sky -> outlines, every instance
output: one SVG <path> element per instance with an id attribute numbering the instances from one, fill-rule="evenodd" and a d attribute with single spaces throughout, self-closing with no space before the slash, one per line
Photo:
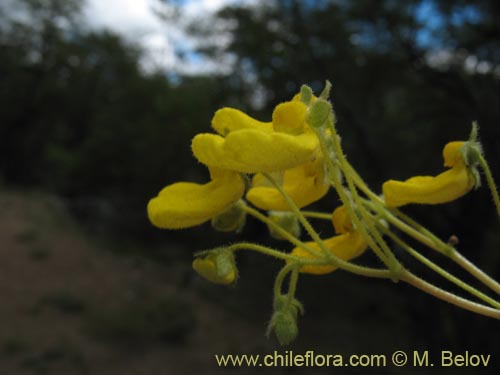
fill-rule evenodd
<path id="1" fill-rule="evenodd" d="M 229 56 L 226 61 L 212 61 L 202 58 L 193 51 L 198 41 L 183 31 L 186 22 L 200 18 L 205 19 L 218 10 L 227 5 L 238 3 L 251 3 L 251 0 L 176 0 L 183 15 L 182 19 L 173 16 L 173 8 L 158 0 L 86 0 L 86 4 L 83 10 L 85 20 L 92 29 L 108 29 L 118 33 L 130 41 L 138 44 L 143 47 L 146 52 L 142 62 L 143 66 L 146 70 L 153 70 L 158 68 L 168 71 L 186 74 L 196 74 L 206 72 L 226 72 L 230 70 L 231 60 Z M 230 40 L 222 34 L 217 42 L 226 43 Z M 184 53 L 184 60 L 180 59 L 175 51 Z M 158 11 L 168 17 L 162 20 L 158 15 Z"/>

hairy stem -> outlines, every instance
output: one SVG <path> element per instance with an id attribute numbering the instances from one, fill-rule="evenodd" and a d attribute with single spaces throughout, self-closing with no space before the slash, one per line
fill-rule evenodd
<path id="1" fill-rule="evenodd" d="M 435 297 L 452 304 L 475 313 L 497 319 L 500 319 L 500 310 L 493 308 L 474 302 L 465 299 L 443 290 L 428 282 L 420 278 L 405 269 L 400 276 L 400 280 L 401 280 Z"/>

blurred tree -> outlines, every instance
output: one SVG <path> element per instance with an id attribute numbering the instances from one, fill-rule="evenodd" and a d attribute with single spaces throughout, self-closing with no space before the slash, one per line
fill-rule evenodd
<path id="1" fill-rule="evenodd" d="M 114 34 L 88 32 L 79 26 L 78 0 L 24 0 L 2 15 L 8 26 L 0 30 L 0 102 L 0 173 L 5 183 L 21 185 L 41 185 L 69 198 L 94 220 L 102 214 L 120 227 L 124 225 L 135 229 L 134 234 L 148 226 L 145 211 L 147 200 L 169 182 L 179 179 L 191 178 L 201 180 L 202 169 L 193 162 L 188 145 L 193 135 L 201 129 L 206 129 L 214 110 L 228 99 L 225 81 L 216 77 L 179 77 L 179 83 L 172 83 L 164 72 L 145 74 L 140 65 L 141 49 L 126 43 Z"/>

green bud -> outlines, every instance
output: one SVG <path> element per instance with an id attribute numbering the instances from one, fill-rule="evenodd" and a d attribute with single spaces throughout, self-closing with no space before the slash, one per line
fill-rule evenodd
<path id="1" fill-rule="evenodd" d="M 294 214 L 290 212 L 278 211 L 269 211 L 268 215 L 269 219 L 294 236 L 299 237 L 301 233 L 301 228 L 298 219 Z M 281 240 L 286 239 L 273 227 L 275 226 L 268 225 L 268 229 L 271 236 L 276 239 Z"/>
<path id="2" fill-rule="evenodd" d="M 290 344 L 298 335 L 298 328 L 297 324 L 296 319 L 291 312 L 287 311 L 276 311 L 273 315 L 269 324 L 267 332 L 269 334 L 273 331 L 279 342 L 282 346 Z"/>
<path id="3" fill-rule="evenodd" d="M 231 273 L 235 271 L 236 267 L 235 265 L 235 261 L 233 252 L 227 250 L 223 250 L 218 252 L 215 258 L 216 270 L 219 277 L 224 277 Z"/>
<path id="4" fill-rule="evenodd" d="M 481 176 L 479 171 L 477 167 L 475 166 L 471 166 L 473 167 L 469 167 L 469 173 L 471 174 L 474 181 L 474 189 L 477 189 L 481 187 Z"/>
<path id="5" fill-rule="evenodd" d="M 231 231 L 240 232 L 244 228 L 246 221 L 246 211 L 244 211 L 245 203 L 241 200 L 231 206 L 220 214 L 212 218 L 211 223 L 212 227 L 218 231 L 227 232 L 233 232 Z"/>
<path id="6" fill-rule="evenodd" d="M 297 319 L 298 313 L 304 316 L 304 308 L 301 302 L 294 297 L 288 306 L 288 296 L 280 294 L 280 295 L 275 296 L 273 307 L 274 307 L 274 311 L 289 311 Z"/>
<path id="7" fill-rule="evenodd" d="M 300 92 L 300 96 L 301 100 L 304 104 L 309 105 L 313 96 L 313 92 L 311 88 L 310 87 L 306 85 L 302 85 L 301 88 Z"/>
<path id="8" fill-rule="evenodd" d="M 204 257 L 199 257 L 194 260 L 192 265 L 194 270 L 201 276 L 213 283 L 227 285 L 232 284 L 237 278 L 238 273 L 235 262 L 234 256 L 232 252 L 223 248 L 214 250 Z"/>
<path id="9" fill-rule="evenodd" d="M 481 144 L 478 140 L 478 126 L 476 122 L 473 122 L 469 140 L 465 143 L 461 149 L 461 151 L 464 161 L 467 166 L 468 170 L 474 181 L 474 188 L 476 189 L 481 186 L 481 176 L 479 172 L 478 167 L 483 156 L 483 149 Z"/>
<path id="10" fill-rule="evenodd" d="M 327 122 L 328 118 L 332 113 L 332 109 L 331 105 L 326 99 L 318 98 L 310 107 L 308 110 L 307 121 L 311 127 L 315 128 L 319 128 L 324 126 Z"/>

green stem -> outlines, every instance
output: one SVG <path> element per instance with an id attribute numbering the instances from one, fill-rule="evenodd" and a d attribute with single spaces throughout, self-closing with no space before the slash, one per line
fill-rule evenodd
<path id="1" fill-rule="evenodd" d="M 395 216 L 387 207 L 373 203 L 375 202 L 365 201 L 363 203 L 367 205 L 375 211 L 390 223 L 399 229 L 420 242 L 444 255 L 449 256 L 448 252 L 443 250 L 439 245 L 440 240 L 434 240 L 412 227 Z"/>
<path id="2" fill-rule="evenodd" d="M 323 243 L 323 242 L 317 233 L 305 217 L 301 214 L 300 210 L 295 203 L 284 190 L 281 185 L 277 183 L 271 175 L 267 173 L 262 173 L 268 180 L 280 193 L 285 200 L 292 211 L 297 217 L 303 226 L 314 241 L 319 245 Z M 330 253 L 328 249 L 324 245 L 320 247 L 327 258 Z"/>
<path id="3" fill-rule="evenodd" d="M 252 243 L 242 242 L 228 246 L 228 249 L 232 251 L 243 250 L 249 250 L 258 252 L 281 260 L 297 262 L 302 265 L 307 264 L 319 264 L 321 265 L 327 263 L 323 260 L 319 259 L 307 259 L 291 255 L 272 248 Z"/>
<path id="4" fill-rule="evenodd" d="M 444 242 L 438 237 L 426 228 L 413 219 L 396 208 L 389 209 L 396 215 L 396 217 L 401 219 L 409 225 L 425 236 L 431 239 L 437 248 L 432 248 L 446 256 L 451 257 L 457 250 L 452 246 Z"/>
<path id="5" fill-rule="evenodd" d="M 296 291 L 299 275 L 299 267 L 296 263 L 295 266 L 297 267 L 293 268 L 290 278 L 287 299 L 287 305 L 290 307 L 293 301 Z"/>
<path id="6" fill-rule="evenodd" d="M 367 185 L 352 166 L 343 157 L 343 167 L 347 169 L 345 175 L 351 177 L 360 190 L 364 192 L 371 201 L 371 205 L 391 223 L 409 235 L 431 248 L 449 257 L 464 269 L 498 294 L 500 293 L 500 284 L 483 272 L 464 257 L 455 249 L 451 246 L 445 243 L 432 233 L 398 210 L 394 208 L 394 212 L 411 224 L 408 225 L 389 212 L 385 204 L 384 200 L 374 193 Z M 500 201 L 494 181 L 489 167 L 483 157 L 480 155 L 479 161 L 485 172 L 486 176 L 497 210 L 500 215 Z M 331 127 L 335 135 L 335 130 L 332 123 Z M 342 152 L 340 149 L 339 155 L 343 156 Z M 337 146 L 337 151 L 341 147 Z M 417 230 L 411 226 L 417 227 Z"/>
<path id="7" fill-rule="evenodd" d="M 288 263 L 280 270 L 276 278 L 274 286 L 274 295 L 277 296 L 281 295 L 282 286 L 284 279 L 289 272 L 296 267 L 296 263 Z"/>
<path id="8" fill-rule="evenodd" d="M 477 155 L 480 164 L 485 174 L 488 186 L 491 192 L 494 203 L 498 214 L 500 215 L 500 200 L 495 182 L 492 174 L 488 164 L 484 157 L 480 154 Z"/>
<path id="9" fill-rule="evenodd" d="M 397 209 L 391 209 L 397 216 L 391 215 L 382 198 L 372 192 L 363 180 L 350 164 L 346 162 L 350 173 L 356 184 L 371 200 L 371 205 L 391 223 L 412 237 L 434 250 L 450 258 L 465 270 L 488 287 L 498 294 L 500 294 L 500 284 L 485 273 L 468 260 L 459 252 L 453 247 L 445 243 L 430 231 L 402 212 Z M 490 169 L 482 154 L 477 155 L 480 164 L 485 174 L 497 211 L 500 216 L 500 200 L 496 186 Z M 403 223 L 398 217 L 403 219 L 406 223 Z"/>
<path id="10" fill-rule="evenodd" d="M 384 201 L 376 194 L 371 190 L 361 177 L 348 161 L 346 159 L 346 166 L 349 174 L 352 176 L 353 180 L 360 190 L 367 195 L 370 199 L 376 203 L 383 205 L 384 205 Z"/>
<path id="11" fill-rule="evenodd" d="M 299 211 L 306 217 L 314 218 L 318 219 L 331 220 L 332 218 L 332 214 L 310 211 Z"/>
<path id="12" fill-rule="evenodd" d="M 474 302 L 465 299 L 443 290 L 428 282 L 418 277 L 407 270 L 404 270 L 400 275 L 400 280 L 401 280 L 435 297 L 462 308 L 479 314 L 497 319 L 500 319 L 500 310 L 493 308 Z"/>
<path id="13" fill-rule="evenodd" d="M 500 303 L 481 292 L 468 284 L 459 279 L 442 268 L 424 256 L 400 239 L 393 233 L 389 230 L 381 226 L 382 231 L 387 235 L 406 251 L 415 258 L 428 267 L 440 275 L 464 290 L 487 303 L 496 308 L 500 308 Z"/>
<path id="14" fill-rule="evenodd" d="M 349 203 L 349 200 L 345 196 L 345 200 L 341 198 L 348 209 L 352 221 L 355 227 L 364 237 L 370 247 L 387 267 L 393 272 L 393 279 L 397 281 L 397 274 L 402 266 L 398 261 L 383 239 L 379 232 L 368 218 L 368 213 L 362 204 L 353 180 L 348 163 L 344 155 L 332 120 L 330 119 L 326 122 L 332 134 L 334 150 L 341 169 L 347 181 L 349 189 L 356 205 L 360 212 L 363 222 L 358 218 L 356 213 Z M 321 130 L 317 132 L 321 147 L 325 155 L 329 155 L 327 146 L 324 138 L 324 134 Z M 331 177 L 336 179 L 335 167 L 329 157 L 326 158 L 329 169 Z M 337 182 L 336 184 L 339 188 L 337 190 L 340 196 L 342 189 Z"/>
<path id="15" fill-rule="evenodd" d="M 459 265 L 473 276 L 491 289 L 495 292 L 500 295 L 500 284 L 493 279 L 480 269 L 472 263 L 470 261 L 457 251 L 452 255 L 452 260 Z"/>
<path id="16" fill-rule="evenodd" d="M 413 225 L 420 229 L 420 231 L 414 228 L 401 220 L 385 207 L 372 204 L 371 201 L 364 202 L 371 207 L 389 222 L 410 236 L 434 250 L 444 255 L 452 260 L 474 277 L 496 293 L 500 295 L 500 284 L 471 262 L 453 247 L 445 243 L 436 236 L 415 221 L 396 209 L 393 210 L 396 214 L 401 216 L 405 221 L 409 221 Z"/>
<path id="17" fill-rule="evenodd" d="M 243 208 L 247 213 L 261 221 L 266 224 L 273 227 L 282 237 L 286 239 L 294 245 L 302 248 L 309 252 L 312 256 L 317 257 L 321 257 L 321 253 L 310 247 L 298 239 L 276 223 L 268 218 L 268 217 L 262 214 L 258 211 L 248 206 L 244 206 Z"/>
<path id="18" fill-rule="evenodd" d="M 382 278 L 389 278 L 393 274 L 388 270 L 371 268 L 357 265 L 343 260 L 334 255 L 326 246 L 317 233 L 300 211 L 293 201 L 283 189 L 268 173 L 262 173 L 280 193 L 287 203 L 292 211 L 297 217 L 308 233 L 320 248 L 322 250 L 323 254 L 315 256 L 322 256 L 330 262 L 328 263 L 337 267 L 353 273 L 369 277 Z M 310 247 L 295 238 L 292 236 L 294 244 L 298 242 L 297 246 L 301 247 L 311 253 L 314 253 Z M 263 216 L 263 220 L 265 217 L 265 222 L 272 222 L 257 211 L 255 217 L 259 218 Z M 254 214 L 256 210 L 249 208 L 246 208 L 247 212 Z"/>

